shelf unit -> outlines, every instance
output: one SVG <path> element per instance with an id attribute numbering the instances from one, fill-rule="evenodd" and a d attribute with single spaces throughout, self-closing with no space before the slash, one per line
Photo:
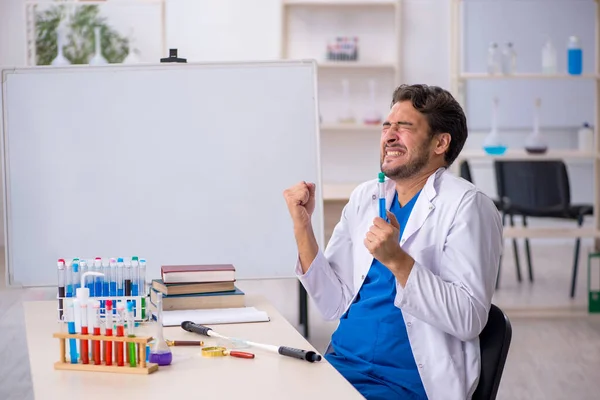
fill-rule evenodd
<path id="1" fill-rule="evenodd" d="M 380 93 L 378 104 L 387 104 L 391 95 L 389 85 L 398 86 L 401 81 L 401 0 L 282 0 L 282 30 L 281 59 L 315 59 L 318 67 L 319 100 L 322 120 L 320 129 L 322 158 L 328 158 L 335 155 L 330 153 L 337 151 L 348 151 L 360 161 L 361 157 L 366 157 L 359 144 L 361 135 L 378 135 L 381 129 L 380 124 L 363 124 L 358 104 L 353 105 L 356 123 L 338 123 L 334 110 L 341 108 L 344 101 L 341 95 L 341 86 L 337 85 L 344 78 L 350 80 L 350 93 L 361 92 L 367 85 L 367 79 L 377 80 L 377 88 Z M 333 171 L 323 166 L 323 197 L 325 201 L 347 201 L 356 184 L 338 183 L 359 181 L 363 180 L 342 168 Z M 344 37 L 358 36 L 359 40 L 359 56 L 357 61 L 332 61 L 325 58 L 327 41 L 337 36 Z M 336 146 L 335 150 L 328 148 L 333 136 L 343 138 L 342 150 Z M 351 96 L 351 101 L 369 96 Z M 385 85 L 379 84 L 380 79 Z"/>
<path id="2" fill-rule="evenodd" d="M 91 5 L 124 7 L 131 6 L 145 6 L 152 5 L 159 7 L 160 19 L 160 47 L 163 54 L 168 54 L 166 36 L 166 0 L 27 0 L 24 2 L 25 14 L 26 40 L 26 48 L 27 46 L 25 65 L 32 66 L 36 66 L 36 41 L 35 14 L 39 7 L 62 6 L 74 7 Z"/>
<path id="3" fill-rule="evenodd" d="M 465 83 L 472 80 L 488 80 L 492 81 L 509 80 L 541 80 L 588 81 L 595 86 L 594 127 L 594 148 L 588 151 L 551 149 L 544 155 L 528 154 L 524 150 L 514 149 L 508 149 L 504 155 L 498 156 L 486 155 L 483 150 L 464 149 L 452 168 L 456 172 L 461 159 L 490 160 L 497 158 L 516 160 L 546 160 L 550 159 L 581 160 L 590 160 L 593 164 L 593 180 L 594 190 L 593 203 L 594 207 L 593 224 L 592 228 L 575 228 L 571 229 L 557 228 L 523 228 L 517 227 L 504 229 L 504 237 L 515 237 L 570 238 L 583 237 L 594 238 L 596 250 L 600 249 L 600 139 L 598 129 L 600 125 L 600 0 L 589 0 L 596 4 L 595 27 L 595 73 L 586 73 L 579 75 L 571 75 L 564 73 L 550 74 L 534 73 L 496 74 L 463 72 L 462 67 L 463 58 L 462 45 L 462 7 L 468 0 L 451 0 L 451 29 L 450 62 L 451 92 L 464 107 L 466 103 Z"/>

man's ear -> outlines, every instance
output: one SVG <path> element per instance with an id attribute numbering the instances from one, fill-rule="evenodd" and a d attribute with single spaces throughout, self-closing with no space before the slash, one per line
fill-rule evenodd
<path id="1" fill-rule="evenodd" d="M 435 146 L 434 150 L 436 154 L 440 155 L 446 153 L 449 148 L 451 140 L 451 135 L 448 133 L 440 133 L 436 135 L 436 139 L 434 140 Z"/>

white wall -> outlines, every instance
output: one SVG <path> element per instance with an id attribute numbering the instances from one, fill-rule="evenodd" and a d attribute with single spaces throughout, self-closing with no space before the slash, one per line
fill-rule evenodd
<path id="1" fill-rule="evenodd" d="M 280 54 L 282 18 L 280 0 L 166 0 L 167 47 L 177 47 L 180 55 L 191 61 L 277 59 Z M 507 2 L 481 1 L 468 1 L 465 16 L 466 71 L 483 71 L 488 42 L 515 40 L 519 71 L 538 71 L 541 43 L 550 34 L 559 52 L 559 65 L 564 65 L 564 44 L 568 35 L 577 33 L 583 40 L 585 70 L 592 73 L 594 56 L 593 42 L 594 6 L 592 1 Z M 502 102 L 500 126 L 514 130 L 506 137 L 513 146 L 519 146 L 530 124 L 532 116 L 532 96 L 537 93 L 543 96 L 542 128 L 547 128 L 552 147 L 575 148 L 574 133 L 578 124 L 593 117 L 593 82 L 542 82 L 526 83 L 521 81 L 512 84 L 480 82 L 468 83 L 466 108 L 472 132 L 466 147 L 478 148 L 489 125 L 491 95 L 498 94 Z M 450 88 L 449 66 L 450 2 L 445 0 L 402 0 L 402 76 L 404 82 L 433 84 Z M 323 179 L 330 182 L 353 182 L 374 178 L 378 168 L 378 135 L 366 132 L 342 133 L 327 132 L 322 135 L 323 165 Z M 0 65 L 22 65 L 25 59 L 25 33 L 22 0 L 0 0 Z M 159 24 L 154 13 L 141 13 L 132 20 L 131 15 L 109 10 L 111 20 L 125 35 L 135 21 L 138 45 L 143 61 L 154 61 L 163 54 L 157 35 Z M 320 100 L 325 121 L 339 111 L 340 74 L 330 71 L 322 74 Z M 582 201 L 591 201 L 590 186 L 591 166 L 582 163 L 572 166 L 572 184 L 573 198 Z M 393 87 L 391 74 L 379 74 L 377 104 L 382 113 L 386 112 Z M 360 116 L 368 106 L 366 85 L 356 85 L 351 88 L 356 113 Z M 494 196 L 490 166 L 476 164 L 475 177 Z M 378 39 L 366 30 L 365 35 L 387 55 L 395 51 L 394 44 L 385 39 Z M 302 52 L 314 51 L 314 45 L 298 38 L 291 47 L 300 56 L 308 56 Z M 312 33 L 305 28 L 312 21 L 304 21 L 304 25 L 296 25 L 296 32 Z M 390 32 L 389 26 L 374 29 L 376 34 Z M 380 15 L 384 25 L 391 19 Z M 357 20 L 356 24 L 364 27 L 365 21 Z M 497 9 L 502 2 L 503 11 Z"/>

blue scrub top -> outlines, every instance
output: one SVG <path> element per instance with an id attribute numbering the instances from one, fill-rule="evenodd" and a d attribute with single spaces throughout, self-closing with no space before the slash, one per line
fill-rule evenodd
<path id="1" fill-rule="evenodd" d="M 366 399 L 428 399 L 419 375 L 407 334 L 405 323 L 400 309 L 393 304 L 396 294 L 396 281 L 394 275 L 375 258 L 354 303 L 341 318 L 339 325 L 332 337 L 333 352 L 324 356 Z M 400 238 L 420 191 L 405 206 L 401 207 L 395 194 L 390 211 L 394 213 L 400 225 Z"/>

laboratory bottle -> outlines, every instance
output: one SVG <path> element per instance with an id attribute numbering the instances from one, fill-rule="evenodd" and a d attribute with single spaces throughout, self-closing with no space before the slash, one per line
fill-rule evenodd
<path id="1" fill-rule="evenodd" d="M 534 114 L 533 129 L 531 133 L 528 136 L 525 143 L 525 149 L 527 153 L 534 154 L 542 154 L 546 153 L 547 149 L 547 142 L 543 136 L 540 131 L 539 115 L 540 113 L 541 99 L 537 98 L 535 102 Z"/>
<path id="2" fill-rule="evenodd" d="M 167 343 L 164 338 L 163 331 L 163 309 L 162 292 L 156 292 L 157 296 L 157 302 L 156 307 L 157 311 L 156 332 L 156 336 L 154 340 L 151 344 L 149 362 L 158 364 L 160 366 L 169 365 L 172 361 L 172 353 Z"/>
<path id="3" fill-rule="evenodd" d="M 498 131 L 497 114 L 498 116 L 499 101 L 497 97 L 495 97 L 492 104 L 492 108 L 491 129 L 489 133 L 484 139 L 483 144 L 483 148 L 486 153 L 492 155 L 500 155 L 504 154 L 507 148 L 503 142 Z"/>
<path id="4" fill-rule="evenodd" d="M 57 39 L 57 54 L 55 58 L 51 61 L 51 65 L 56 66 L 63 66 L 71 64 L 69 60 L 65 57 L 63 51 L 66 34 L 66 28 L 62 22 L 61 22 L 58 27 L 56 31 Z"/>
<path id="5" fill-rule="evenodd" d="M 94 28 L 95 40 L 95 52 L 94 56 L 90 59 L 89 64 L 92 65 L 101 65 L 108 64 L 107 60 L 102 56 L 101 43 L 101 38 L 100 27 L 96 27 Z"/>
<path id="6" fill-rule="evenodd" d="M 502 70 L 503 74 L 510 75 L 515 73 L 516 67 L 516 51 L 514 50 L 514 46 L 512 42 L 508 42 L 503 50 L 502 57 Z"/>
<path id="7" fill-rule="evenodd" d="M 500 61 L 501 54 L 498 48 L 498 44 L 492 41 L 488 49 L 487 62 L 487 72 L 490 74 L 498 74 L 501 68 Z"/>
<path id="8" fill-rule="evenodd" d="M 380 112 L 378 112 L 376 100 L 376 81 L 373 79 L 369 79 L 369 108 L 366 114 L 365 114 L 363 122 L 368 125 L 377 125 L 381 124 L 382 120 L 382 116 Z"/>
<path id="9" fill-rule="evenodd" d="M 574 75 L 579 75 L 582 73 L 583 63 L 583 54 L 581 46 L 580 39 L 576 36 L 571 36 L 569 39 L 567 51 L 567 69 L 569 74 Z"/>
<path id="10" fill-rule="evenodd" d="M 542 74 L 557 74 L 557 57 L 556 50 L 553 44 L 548 38 L 542 49 Z"/>
<path id="11" fill-rule="evenodd" d="M 342 83 L 342 101 L 343 109 L 338 119 L 338 123 L 347 123 L 352 124 L 356 122 L 350 104 L 350 84 L 348 79 L 343 79 L 341 83 Z"/>
<path id="12" fill-rule="evenodd" d="M 588 152 L 595 151 L 594 142 L 594 132 L 593 128 L 588 124 L 590 123 L 585 122 L 578 131 L 578 146 L 580 151 Z"/>

